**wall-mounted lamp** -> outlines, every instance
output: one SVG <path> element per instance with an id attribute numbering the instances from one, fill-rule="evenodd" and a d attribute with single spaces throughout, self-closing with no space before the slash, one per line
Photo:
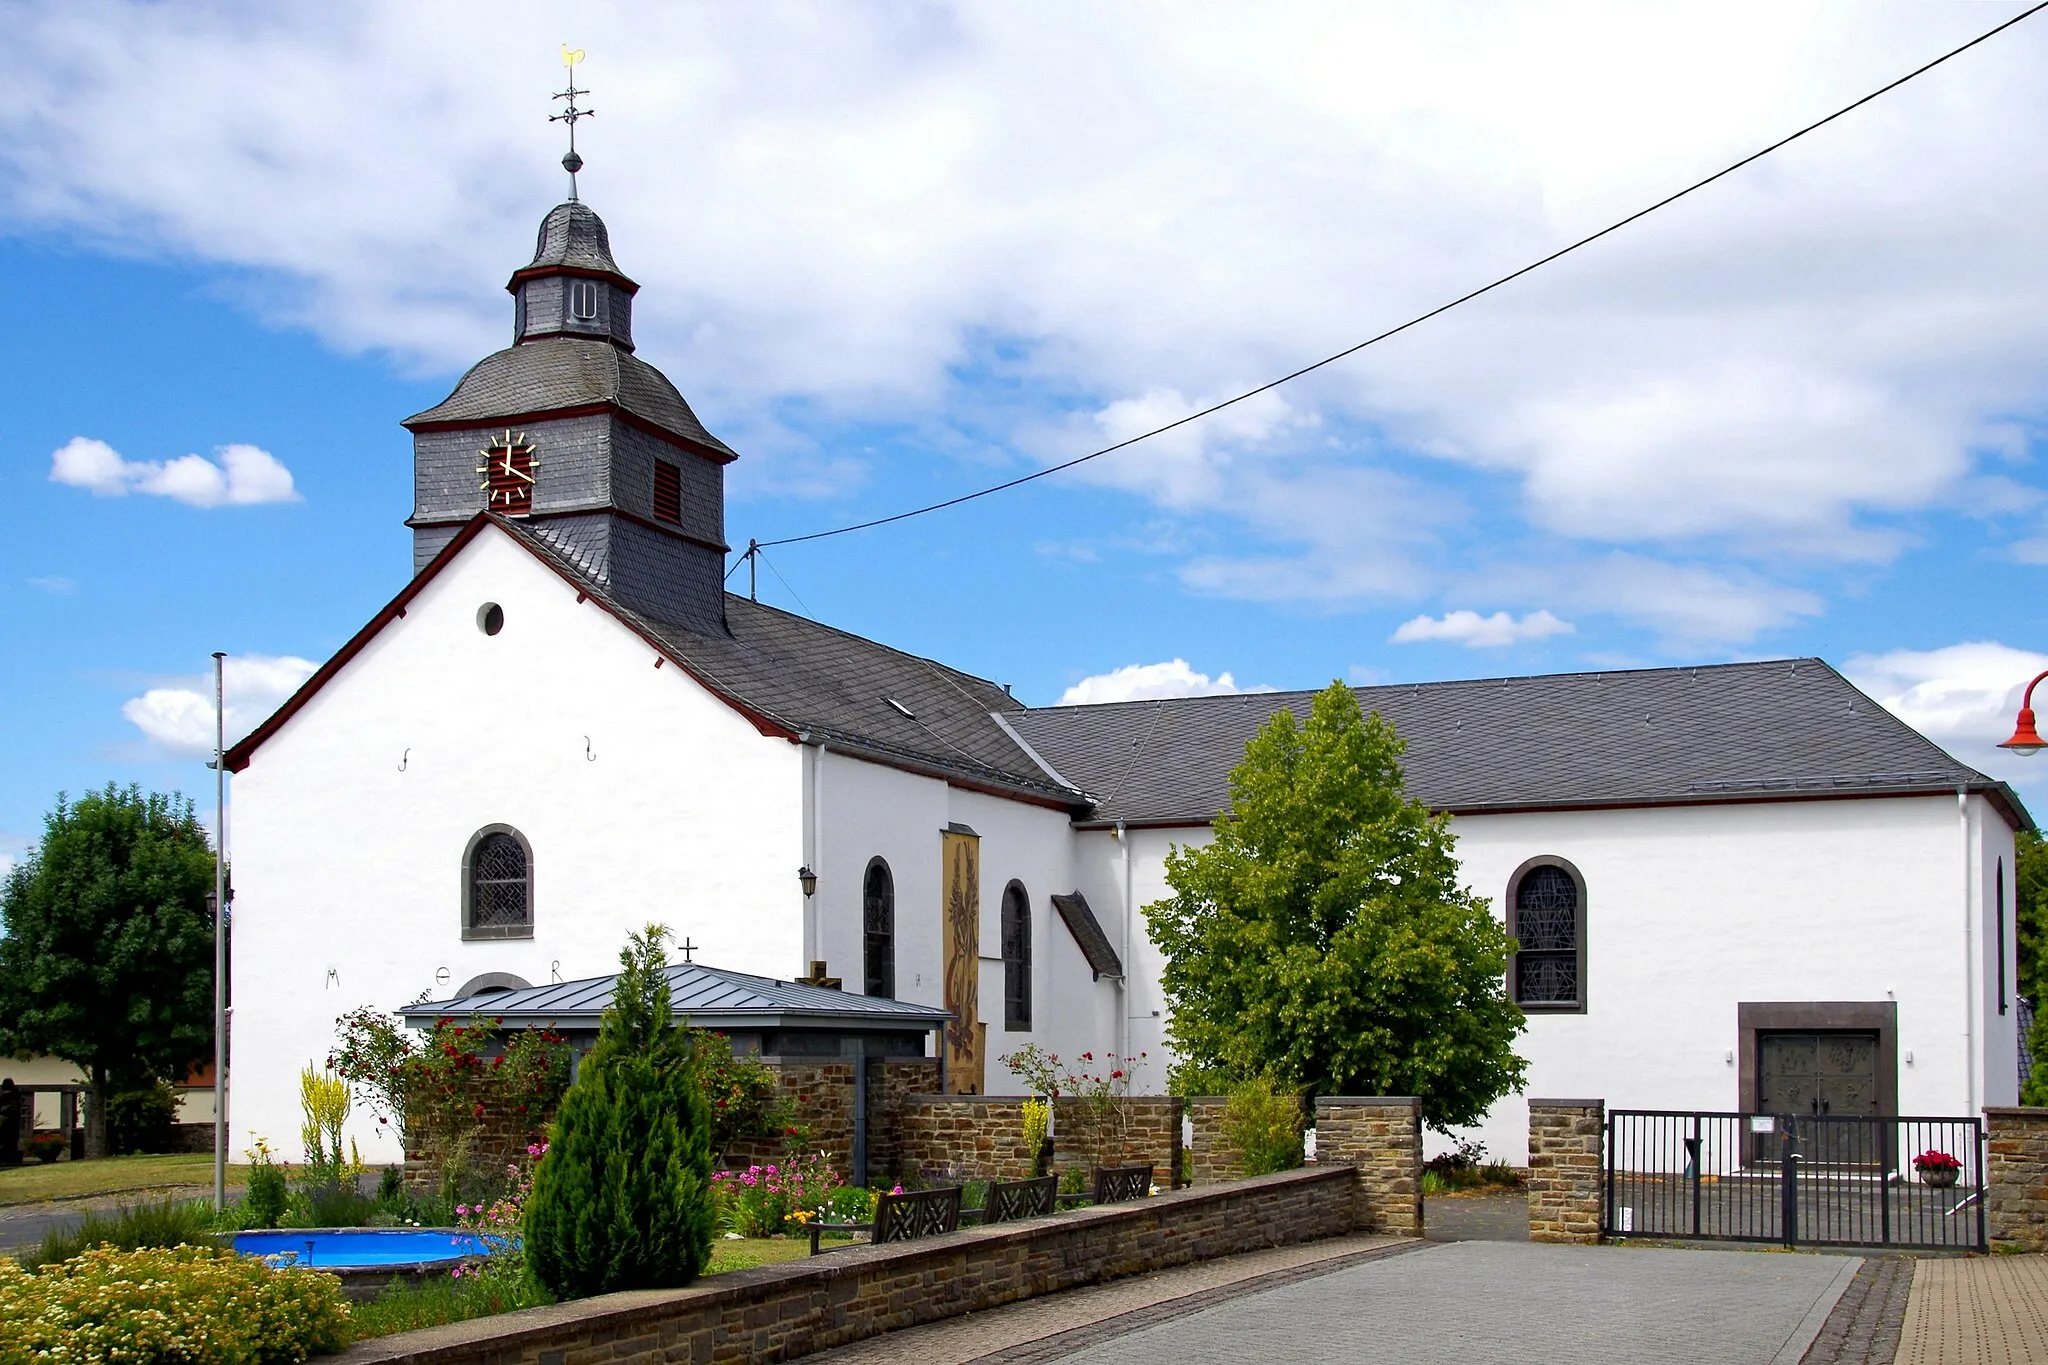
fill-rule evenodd
<path id="1" fill-rule="evenodd" d="M 814 895 L 818 879 L 816 873 L 806 865 L 802 865 L 799 869 L 797 874 L 803 893 L 807 898 Z"/>
<path id="2" fill-rule="evenodd" d="M 1724 1057 L 1725 1064 L 1732 1066 L 1735 1062 L 1735 1056 L 1734 1051 L 1730 1050 L 1725 1052 Z"/>

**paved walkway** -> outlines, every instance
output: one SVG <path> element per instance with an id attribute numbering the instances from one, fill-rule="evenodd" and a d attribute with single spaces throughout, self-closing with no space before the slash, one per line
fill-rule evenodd
<path id="1" fill-rule="evenodd" d="M 1115 1324 L 1121 1336 L 1148 1322 L 1197 1310 L 1200 1306 L 1299 1279 L 1327 1274 L 1361 1261 L 1422 1250 L 1423 1242 L 1361 1235 L 1242 1254 L 1051 1295 L 991 1311 L 949 1319 L 871 1339 L 804 1358 L 804 1365 L 877 1365 L 881 1362 L 914 1361 L 918 1365 L 957 1365 L 1049 1359 L 1085 1344 L 1078 1334 L 1093 1333 Z"/>
<path id="2" fill-rule="evenodd" d="M 1900 1365 L 2016 1365 L 2022 1362 L 2048 1362 L 2048 1255 L 1923 1260 L 1916 1262 L 1896 1363 Z"/>
<path id="3" fill-rule="evenodd" d="M 1414 1365 L 1521 1365 L 1529 1360 L 1794 1364 L 1802 1359 L 1863 1262 L 1851 1257 L 1491 1242 L 1367 1244 L 1360 1239 L 1320 1244 L 1336 1254 L 1287 1264 L 1278 1259 L 1315 1247 L 1280 1249 L 1252 1275 L 1248 1256 L 1074 1292 L 889 1335 L 811 1358 L 818 1365 L 871 1365 L 899 1361 L 928 1365 L 1036 1365 L 1057 1360 L 1077 1365 L 1125 1365 L 1134 1358 L 1189 1365 L 1410 1363 Z"/>

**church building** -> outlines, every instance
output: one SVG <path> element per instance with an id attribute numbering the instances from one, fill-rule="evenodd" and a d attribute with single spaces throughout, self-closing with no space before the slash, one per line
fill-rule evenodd
<path id="1" fill-rule="evenodd" d="M 722 478 L 737 453 L 705 428 L 672 382 L 635 352 L 632 281 L 616 264 L 600 217 L 574 198 L 546 214 L 532 261 L 512 274 L 513 340 L 470 370 L 444 402 L 414 417 L 413 578 L 279 710 L 232 750 L 236 904 L 230 1127 L 295 1155 L 300 1069 L 326 1058 L 340 1014 L 607 975 L 629 930 L 664 922 L 693 955 L 772 1003 L 798 980 L 921 1010 L 890 1017 L 945 1023 L 887 1045 L 941 1049 L 948 1089 L 1003 1094 L 1020 1088 L 998 1058 L 1030 1042 L 1062 1055 L 1146 1052 L 1137 1089 L 1165 1088 L 1168 1017 L 1142 907 L 1164 895 L 1167 850 L 1205 841 L 1247 739 L 1280 707 L 1306 715 L 1308 692 L 1031 709 L 991 682 L 727 592 Z M 1632 1108 L 1964 1114 L 2017 1100 L 2013 839 L 2031 820 L 2014 794 L 1917 735 L 1816 658 L 1358 689 L 1406 740 L 1409 791 L 1453 820 L 1464 877 L 1520 941 L 1506 985 L 1528 1015 L 1529 1094 L 1595 1096 Z M 1497 1158 L 1523 1159 L 1527 1100 L 1513 1095 L 1475 1133 Z M 351 1130 L 368 1161 L 398 1160 L 396 1141 L 360 1115 Z"/>

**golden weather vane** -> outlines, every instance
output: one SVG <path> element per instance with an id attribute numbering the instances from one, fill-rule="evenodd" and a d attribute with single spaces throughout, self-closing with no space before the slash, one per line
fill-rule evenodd
<path id="1" fill-rule="evenodd" d="M 568 89 L 557 93 L 552 98 L 567 102 L 564 111 L 549 117 L 551 122 L 565 122 L 569 136 L 569 149 L 561 161 L 571 178 L 570 201 L 578 198 L 576 176 L 584 163 L 575 147 L 575 126 L 578 119 L 594 116 L 594 110 L 578 107 L 576 101 L 578 96 L 591 93 L 586 89 L 579 90 L 575 85 L 575 68 L 585 59 L 584 49 L 569 49 L 565 42 L 561 47 L 561 58 L 568 72 Z"/>

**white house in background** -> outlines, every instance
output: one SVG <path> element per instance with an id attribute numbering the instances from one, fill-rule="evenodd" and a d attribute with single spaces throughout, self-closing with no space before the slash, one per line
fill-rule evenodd
<path id="1" fill-rule="evenodd" d="M 1246 739 L 1279 707 L 1306 713 L 1306 692 L 1026 709 L 1001 686 L 724 592 L 722 467 L 735 457 L 631 346 L 632 295 L 597 215 L 573 201 L 546 215 L 534 261 L 513 275 L 514 343 L 472 368 L 444 403 L 407 421 L 416 450 L 415 575 L 286 705 L 233 750 L 237 907 L 231 1125 L 289 1150 L 298 1130 L 297 1073 L 326 1055 L 342 1012 L 608 973 L 628 930 L 662 920 L 705 962 L 778 979 L 836 974 L 847 989 L 953 1010 L 944 1048 L 955 1089 L 1015 1090 L 997 1057 L 1031 1041 L 1068 1056 L 1090 1049 L 1150 1053 L 1140 1088 L 1164 1086 L 1167 1018 L 1141 907 L 1164 894 L 1163 858 L 1173 844 L 1204 842 Z M 1597 1095 L 1630 1107 L 1964 1113 L 2016 1098 L 2012 849 L 2029 818 L 2011 790 L 1953 761 L 1813 658 L 1758 663 L 1359 689 L 1406 740 L 1410 790 L 1454 819 L 1465 877 L 1522 939 L 1508 983 L 1529 1014 L 1530 1094 Z M 1509 1159 L 1524 1153 L 1525 1103 L 1501 1102 L 1478 1136 Z M 367 1158 L 399 1155 L 366 1119 L 353 1130 Z"/>

